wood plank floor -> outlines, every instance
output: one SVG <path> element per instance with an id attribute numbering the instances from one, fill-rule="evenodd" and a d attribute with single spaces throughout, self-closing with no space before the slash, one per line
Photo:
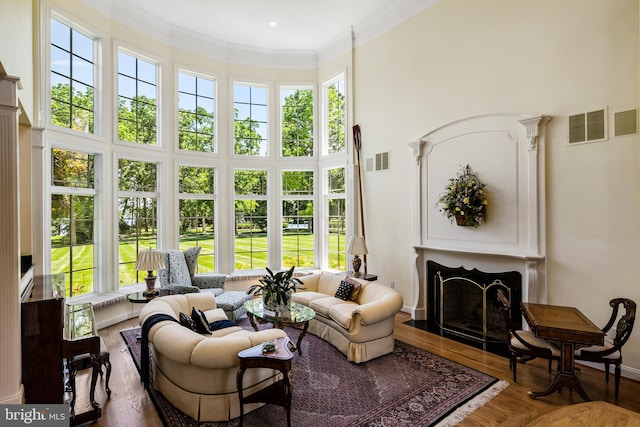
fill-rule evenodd
<path id="1" fill-rule="evenodd" d="M 509 386 L 488 403 L 474 412 L 463 421 L 462 426 L 517 426 L 522 425 L 549 411 L 565 405 L 583 402 L 577 394 L 567 390 L 536 400 L 527 397 L 527 390 L 543 390 L 553 377 L 548 374 L 546 361 L 537 360 L 518 366 L 517 383 L 513 383 L 507 359 L 403 324 L 411 318 L 407 313 L 398 313 L 395 323 L 395 335 L 397 339 L 509 382 Z M 119 333 L 121 330 L 139 326 L 136 318 L 102 329 L 100 333 L 109 349 L 113 368 L 110 384 L 112 392 L 111 398 L 107 400 L 102 381 L 97 385 L 96 400 L 101 403 L 103 414 L 96 426 L 163 426 L 153 405 L 140 383 L 140 379 L 130 356 Z M 622 377 L 619 399 L 614 398 L 613 373 L 607 386 L 603 372 L 588 367 L 580 366 L 579 376 L 590 397 L 595 400 L 603 400 L 640 413 L 640 383 Z M 90 370 L 80 372 L 77 378 L 78 398 L 75 410 L 82 412 L 86 399 Z"/>

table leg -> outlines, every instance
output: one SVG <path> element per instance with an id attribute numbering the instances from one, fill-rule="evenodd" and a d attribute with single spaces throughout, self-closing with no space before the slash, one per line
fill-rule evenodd
<path id="1" fill-rule="evenodd" d="M 247 311 L 247 316 L 249 319 L 250 323 L 256 332 L 257 330 L 258 332 L 258 327 L 255 322 L 254 316 L 252 313 L 248 312 Z"/>
<path id="2" fill-rule="evenodd" d="M 91 406 L 95 409 L 99 408 L 99 404 L 95 400 L 95 390 L 98 376 L 101 371 L 102 364 L 99 356 L 95 354 L 92 354 L 91 357 L 92 373 L 90 391 L 90 398 Z"/>
<path id="3" fill-rule="evenodd" d="M 239 400 L 240 412 L 239 427 L 243 427 L 243 415 L 244 411 L 243 394 L 243 379 L 245 368 L 240 368 L 237 373 L 236 381 L 237 383 L 238 396 Z"/>
<path id="4" fill-rule="evenodd" d="M 590 399 L 583 388 L 579 379 L 575 374 L 574 358 L 575 344 L 570 342 L 561 342 L 561 363 L 560 370 L 556 375 L 553 381 L 545 390 L 538 392 L 529 391 L 528 394 L 531 398 L 546 396 L 564 387 L 568 387 L 576 390 L 581 397 L 586 401 L 590 401 Z"/>
<path id="5" fill-rule="evenodd" d="M 301 354 L 302 356 L 302 351 L 301 344 L 302 340 L 306 333 L 308 328 L 309 322 L 304 322 L 304 325 L 302 331 L 299 336 L 296 343 L 297 350 L 300 356 Z"/>

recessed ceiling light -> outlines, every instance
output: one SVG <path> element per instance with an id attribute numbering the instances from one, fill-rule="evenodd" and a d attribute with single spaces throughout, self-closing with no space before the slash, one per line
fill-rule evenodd
<path id="1" fill-rule="evenodd" d="M 269 24 L 271 27 L 275 27 L 279 24 L 277 22 L 272 20 L 272 21 L 269 22 Z"/>

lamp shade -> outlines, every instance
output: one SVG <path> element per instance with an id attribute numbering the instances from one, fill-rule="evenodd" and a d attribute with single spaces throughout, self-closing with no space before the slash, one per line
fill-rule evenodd
<path id="1" fill-rule="evenodd" d="M 138 253 L 137 260 L 135 265 L 135 269 L 141 271 L 152 271 L 161 269 L 165 268 L 162 255 L 160 251 L 152 249 L 146 249 L 148 250 L 143 250 Z"/>
<path id="2" fill-rule="evenodd" d="M 347 249 L 347 253 L 354 255 L 365 255 L 368 253 L 364 238 L 365 237 L 359 236 L 352 236 Z"/>

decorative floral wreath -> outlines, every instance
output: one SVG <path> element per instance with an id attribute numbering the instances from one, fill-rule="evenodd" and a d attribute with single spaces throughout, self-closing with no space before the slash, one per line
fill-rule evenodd
<path id="1" fill-rule="evenodd" d="M 460 170 L 455 178 L 451 178 L 444 192 L 438 199 L 437 204 L 440 205 L 440 210 L 452 223 L 455 218 L 457 225 L 470 226 L 476 227 L 487 220 L 487 208 L 488 202 L 486 197 L 485 184 L 481 182 L 476 173 L 472 171 L 468 164 Z"/>

